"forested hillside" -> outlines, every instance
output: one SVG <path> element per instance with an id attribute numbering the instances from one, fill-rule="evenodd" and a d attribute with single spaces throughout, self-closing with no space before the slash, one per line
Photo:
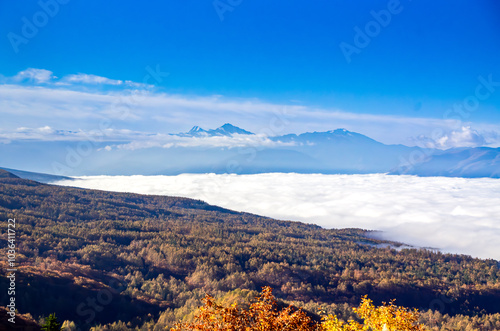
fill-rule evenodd
<path id="1" fill-rule="evenodd" d="M 346 319 L 354 315 L 350 307 L 358 305 L 365 294 L 377 304 L 395 299 L 398 305 L 422 310 L 422 322 L 438 330 L 447 328 L 492 330 L 500 329 L 500 274 L 498 262 L 416 249 L 377 248 L 380 241 L 367 238 L 365 231 L 356 229 L 329 230 L 297 222 L 280 221 L 245 213 L 240 213 L 209 205 L 203 202 L 184 198 L 118 193 L 53 186 L 8 176 L 0 173 L 0 225 L 5 236 L 8 218 L 16 219 L 16 235 L 18 272 L 16 301 L 19 313 L 30 314 L 36 319 L 55 312 L 59 319 L 71 321 L 84 330 L 97 325 L 111 324 L 118 330 L 137 327 L 160 330 L 182 319 L 190 319 L 206 293 L 223 303 L 248 302 L 265 286 L 270 286 L 278 299 L 306 309 L 314 319 L 319 309 Z M 7 291 L 0 291 L 1 305 L 6 306 Z M 3 271 L 0 288 L 5 289 L 8 281 Z M 7 269 L 6 260 L 2 258 L 2 269 Z M 5 257 L 8 249 L 3 244 L 2 253 Z"/>

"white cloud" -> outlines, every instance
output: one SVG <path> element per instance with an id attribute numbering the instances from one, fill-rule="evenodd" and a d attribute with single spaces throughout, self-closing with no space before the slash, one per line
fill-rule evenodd
<path id="1" fill-rule="evenodd" d="M 47 125 L 43 127 L 34 128 L 28 127 L 20 127 L 12 131 L 4 130 L 0 130 L 0 139 L 3 139 L 7 141 L 18 140 L 56 141 L 120 141 L 127 142 L 131 139 L 146 139 L 148 135 L 145 133 L 137 132 L 133 132 L 129 130 L 107 128 L 102 130 L 78 130 L 74 131 L 62 130 L 56 130 Z"/>
<path id="2" fill-rule="evenodd" d="M 447 149 L 459 147 L 476 147 L 483 146 L 487 144 L 486 139 L 477 131 L 473 129 L 469 126 L 464 126 L 457 130 L 453 130 L 448 132 L 444 134 L 441 134 L 436 137 L 432 138 L 421 136 L 416 139 L 422 147 L 443 149 Z"/>
<path id="3" fill-rule="evenodd" d="M 35 85 L 50 86 L 53 88 L 75 88 L 83 86 L 91 87 L 94 86 L 111 86 L 118 87 L 125 90 L 128 89 L 152 89 L 154 85 L 136 82 L 128 80 L 118 80 L 96 75 L 82 73 L 67 75 L 59 79 L 49 70 L 33 68 L 29 68 L 19 72 L 14 77 L 2 77 L 3 82 L 19 84 L 27 83 L 27 82 Z"/>
<path id="4" fill-rule="evenodd" d="M 493 131 L 487 131 L 483 133 L 482 134 L 486 142 L 486 145 L 490 147 L 500 147 L 500 130 L 499 132 Z"/>
<path id="5" fill-rule="evenodd" d="M 65 129 L 72 130 L 91 122 L 93 123 L 102 118 L 109 118 L 102 112 L 109 108 L 113 109 L 119 106 L 113 107 L 120 102 L 126 103 L 124 100 L 126 94 L 106 93 L 97 93 L 76 91 L 58 88 L 39 87 L 12 85 L 0 85 L 0 112 L 2 115 L 9 114 L 14 118 L 16 123 L 21 121 L 37 123 L 50 121 L 49 125 L 52 127 L 64 127 Z M 12 125 L 6 121 L 4 116 L 4 120 L 0 125 L 7 127 L 12 127 Z M 72 123 L 73 127 L 67 124 Z"/>
<path id="6" fill-rule="evenodd" d="M 117 85 L 121 85 L 125 83 L 121 80 L 117 80 L 104 77 L 90 74 L 84 74 L 80 73 L 78 74 L 68 75 L 63 77 L 62 80 L 64 82 L 75 83 L 94 84 Z"/>
<path id="7" fill-rule="evenodd" d="M 272 136 L 290 133 L 300 133 L 306 131 L 325 131 L 341 127 L 367 135 L 382 142 L 403 143 L 411 132 L 420 132 L 431 127 L 442 127 L 447 129 L 451 125 L 448 121 L 422 118 L 407 118 L 382 115 L 358 114 L 326 109 L 309 108 L 304 106 L 267 103 L 259 100 L 236 100 L 212 96 L 207 97 L 174 95 L 147 90 L 102 92 L 79 91 L 58 87 L 38 86 L 0 85 L 0 113 L 9 114 L 13 121 L 19 123 L 19 115 L 26 122 L 25 126 L 33 126 L 41 123 L 56 128 L 63 128 L 67 130 L 88 129 L 96 129 L 99 119 L 109 119 L 115 126 L 136 131 L 168 133 L 188 130 L 192 125 L 214 128 L 228 122 L 254 132 Z M 1 127 L 7 128 L 13 126 L 4 115 Z"/>
<path id="8" fill-rule="evenodd" d="M 156 147 L 164 148 L 179 147 L 199 147 L 212 148 L 216 147 L 225 148 L 252 147 L 262 147 L 291 146 L 296 144 L 292 142 L 286 143 L 274 141 L 263 135 L 250 135 L 234 134 L 231 136 L 204 136 L 198 137 L 180 136 L 169 134 L 161 134 L 120 129 L 107 128 L 102 130 L 79 130 L 73 131 L 53 129 L 49 126 L 35 128 L 27 127 L 22 127 L 12 130 L 0 130 L 0 138 L 3 143 L 8 143 L 14 140 L 62 141 L 88 141 L 113 142 L 115 143 L 107 146 L 103 150 L 110 151 L 114 149 L 129 150 L 135 150 Z M 117 144 L 116 141 L 123 142 Z"/>
<path id="9" fill-rule="evenodd" d="M 397 143 L 414 145 L 416 141 L 408 141 L 408 137 L 424 134 L 428 136 L 433 129 L 438 128 L 444 132 L 451 132 L 449 136 L 443 137 L 446 141 L 432 140 L 433 145 L 457 146 L 462 143 L 470 145 L 479 143 L 472 134 L 468 136 L 456 129 L 457 122 L 450 120 L 348 112 L 333 108 L 329 109 L 299 105 L 290 105 L 266 102 L 255 99 L 237 99 L 225 98 L 219 95 L 207 96 L 179 95 L 163 93 L 153 89 L 151 85 L 81 73 L 67 76 L 57 80 L 50 71 L 30 68 L 6 80 L 9 84 L 0 85 L 0 113 L 2 117 L 1 130 L 18 126 L 21 120 L 23 126 L 32 127 L 42 125 L 69 130 L 98 130 L 100 120 L 109 120 L 113 126 L 134 131 L 169 133 L 187 130 L 194 125 L 198 125 L 209 128 L 214 128 L 228 122 L 253 132 L 273 136 L 289 133 L 301 133 L 307 131 L 325 131 L 343 127 L 351 131 L 359 132 L 384 143 Z M 500 139 L 493 139 L 494 135 L 490 134 L 486 140 L 487 145 L 500 145 Z M 500 125 L 489 125 L 487 132 L 500 132 Z M 30 85 L 22 84 L 26 79 L 42 85 Z M 482 126 L 475 122 L 474 127 L 478 129 Z"/>
<path id="10" fill-rule="evenodd" d="M 12 79 L 17 82 L 27 81 L 32 82 L 37 84 L 50 82 L 52 80 L 56 78 L 51 71 L 43 69 L 42 69 L 29 68 L 25 70 L 20 72 L 16 75 Z"/>
<path id="11" fill-rule="evenodd" d="M 155 86 L 149 84 L 139 83 L 128 80 L 118 80 L 96 75 L 90 74 L 79 73 L 79 74 L 66 75 L 60 80 L 55 85 L 68 86 L 73 84 L 96 85 L 101 85 L 120 86 L 124 88 L 149 89 L 153 88 Z"/>
<path id="12" fill-rule="evenodd" d="M 191 137 L 183 137 L 174 135 L 153 134 L 151 135 L 143 135 L 140 140 L 135 140 L 129 143 L 115 146 L 119 149 L 132 150 L 156 147 L 166 148 L 179 147 L 201 147 L 210 148 L 219 147 L 228 148 L 247 147 L 249 146 L 260 147 L 293 146 L 295 143 L 286 143 L 274 141 L 263 135 L 247 135 L 235 134 L 231 136 L 213 136 Z"/>
<path id="13" fill-rule="evenodd" d="M 66 185 L 107 190 L 148 194 L 171 195 L 202 199 L 210 203 L 240 211 L 245 211 L 281 219 L 295 220 L 318 224 L 328 228 L 355 227 L 383 231 L 381 237 L 423 247 L 435 247 L 447 252 L 471 254 L 478 257 L 500 259 L 498 244 L 500 240 L 500 224 L 497 219 L 500 214 L 500 179 L 473 179 L 434 177 L 392 176 L 378 174 L 370 175 L 279 174 L 242 175 L 186 174 L 175 176 L 106 176 L 82 177 L 75 181 L 59 183 Z"/>
<path id="14" fill-rule="evenodd" d="M 12 131 L 4 131 L 0 130 L 0 138 L 7 141 L 23 139 L 26 140 L 47 140 L 46 137 L 50 136 L 54 136 L 60 134 L 60 133 L 48 126 L 34 128 L 24 127 L 20 127 Z"/>
<path id="15" fill-rule="evenodd" d="M 485 145 L 485 140 L 477 131 L 473 130 L 469 127 L 462 127 L 461 130 L 452 131 L 451 133 L 447 135 L 438 140 L 439 144 L 445 148 L 464 147 L 476 147 Z"/>

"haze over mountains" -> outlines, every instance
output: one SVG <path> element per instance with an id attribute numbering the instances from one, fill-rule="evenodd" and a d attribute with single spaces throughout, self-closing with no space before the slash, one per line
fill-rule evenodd
<path id="1" fill-rule="evenodd" d="M 483 177 L 500 178 L 500 148 L 458 148 L 446 150 L 383 144 L 364 135 L 343 129 L 272 136 L 253 133 L 227 123 L 218 128 L 207 130 L 197 126 L 184 133 L 142 136 L 133 141 L 116 139 L 112 140 L 105 139 L 42 141 L 19 140 L 0 145 L 1 155 L 9 155 L 8 160 L 2 160 L 2 165 L 7 167 L 63 175 L 174 175 L 182 173 L 226 173 L 249 174 L 275 172 L 315 173 L 332 174 L 360 174 L 375 173 L 408 174 L 422 176 Z"/>

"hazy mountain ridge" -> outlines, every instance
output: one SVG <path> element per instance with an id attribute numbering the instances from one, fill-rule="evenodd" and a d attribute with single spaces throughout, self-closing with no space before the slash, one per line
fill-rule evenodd
<path id="1" fill-rule="evenodd" d="M 13 169 L 5 168 L 0 167 L 0 178 L 21 178 L 35 181 L 43 183 L 49 183 L 58 181 L 63 180 L 71 180 L 71 177 L 51 175 L 49 174 L 32 172 Z"/>
<path id="2" fill-rule="evenodd" d="M 443 151 L 438 149 L 414 147 L 410 147 L 403 145 L 386 145 L 362 134 L 340 128 L 323 132 L 308 132 L 300 134 L 288 134 L 280 136 L 268 137 L 273 141 L 283 143 L 293 143 L 293 145 L 276 148 L 267 148 L 254 152 L 255 157 L 241 156 L 234 156 L 226 162 L 232 161 L 238 164 L 239 173 L 286 172 L 311 173 L 316 172 L 329 174 L 338 173 L 346 174 L 363 173 L 380 173 L 403 174 L 422 176 L 475 177 L 485 177 L 500 178 L 500 148 L 481 147 L 477 148 L 457 148 Z M 215 130 L 204 130 L 198 127 L 192 128 L 193 136 L 199 132 L 212 136 L 216 135 L 253 134 L 230 124 L 226 124 Z M 219 165 L 212 168 L 215 173 L 227 172 Z M 422 159 L 413 160 L 412 155 L 427 155 Z M 409 165 L 407 160 L 412 160 Z"/>
<path id="3" fill-rule="evenodd" d="M 391 172 L 394 174 L 403 174 L 423 176 L 437 176 L 460 177 L 474 178 L 475 177 L 483 177 L 500 178 L 500 148 L 476 147 L 478 148 L 456 148 L 443 151 L 436 151 L 421 161 L 408 168 L 401 168 Z"/>
<path id="4" fill-rule="evenodd" d="M 0 178 L 20 178 L 20 177 L 13 174 L 13 173 L 0 168 Z"/>
<path id="5" fill-rule="evenodd" d="M 206 130 L 198 126 L 194 126 L 191 130 L 185 133 L 180 133 L 176 135 L 186 137 L 204 137 L 223 136 L 227 136 L 231 137 L 235 134 L 251 135 L 255 134 L 235 126 L 229 123 L 227 123 L 216 129 L 212 129 Z"/>
<path id="6" fill-rule="evenodd" d="M 315 173 L 332 174 L 355 174 L 378 173 L 403 174 L 423 176 L 484 177 L 500 178 L 500 149 L 484 147 L 443 150 L 399 145 L 386 145 L 362 134 L 342 129 L 319 132 L 310 132 L 269 137 L 260 136 L 231 124 L 227 123 L 218 128 L 206 130 L 196 125 L 188 132 L 167 135 L 176 139 L 171 143 L 159 143 L 131 149 L 118 147 L 123 146 L 124 142 L 114 142 L 98 141 L 92 142 L 91 153 L 79 153 L 82 142 L 68 141 L 53 141 L 41 142 L 19 141 L 8 144 L 0 144 L 0 154 L 10 156 L 3 165 L 7 167 L 63 175 L 175 175 L 183 173 L 225 173 L 248 174 L 275 172 Z M 32 168 L 26 169 L 29 164 Z"/>

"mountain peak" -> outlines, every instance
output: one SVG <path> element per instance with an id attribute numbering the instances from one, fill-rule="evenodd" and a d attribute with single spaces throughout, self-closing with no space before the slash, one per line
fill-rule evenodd
<path id="1" fill-rule="evenodd" d="M 245 135 L 254 134 L 250 132 L 233 125 L 229 123 L 225 123 L 225 124 L 218 128 L 219 129 L 214 130 L 214 132 L 219 133 L 223 135 L 242 134 L 247 134 Z"/>
<path id="2" fill-rule="evenodd" d="M 227 129 L 232 129 L 234 128 L 239 129 L 239 128 L 229 123 L 225 123 L 225 124 L 220 127 L 220 128 Z"/>
<path id="3" fill-rule="evenodd" d="M 290 134 L 278 137 L 273 137 L 273 140 L 277 141 L 288 142 L 299 142 L 305 144 L 367 144 L 382 144 L 368 137 L 358 133 L 349 131 L 343 128 L 338 129 L 320 132 L 315 131 L 303 133 L 299 135 L 294 134 Z"/>
<path id="4" fill-rule="evenodd" d="M 220 127 L 216 129 L 205 130 L 198 126 L 194 126 L 191 130 L 186 133 L 182 133 L 178 135 L 185 136 L 232 136 L 233 134 L 237 134 L 252 135 L 253 133 L 240 128 L 229 123 L 226 123 Z"/>
<path id="5" fill-rule="evenodd" d="M 327 133 L 331 134 L 344 135 L 350 135 L 351 133 L 351 132 L 343 128 L 341 128 L 334 130 L 330 130 L 325 133 Z"/>
<path id="6" fill-rule="evenodd" d="M 206 131 L 201 128 L 202 127 L 197 126 L 193 126 L 193 128 L 187 133 L 195 133 L 204 132 Z"/>

